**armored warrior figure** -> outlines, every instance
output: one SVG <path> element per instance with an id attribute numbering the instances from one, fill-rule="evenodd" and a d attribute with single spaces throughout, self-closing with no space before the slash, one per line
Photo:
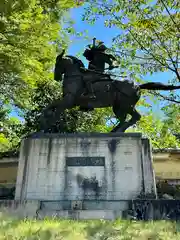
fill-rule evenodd
<path id="1" fill-rule="evenodd" d="M 103 42 L 99 42 L 98 46 L 97 44 L 96 46 L 95 41 L 96 40 L 94 37 L 93 41 L 93 45 L 88 45 L 89 49 L 86 49 L 84 53 L 83 54 L 89 62 L 89 64 L 88 69 L 97 71 L 101 73 L 103 73 L 105 70 L 105 64 L 106 62 L 109 66 L 109 70 L 112 70 L 114 67 L 112 62 L 116 60 L 115 57 L 110 54 L 105 53 L 105 52 L 107 49 Z"/>
<path id="2" fill-rule="evenodd" d="M 115 58 L 115 57 L 110 54 L 105 53 L 105 52 L 107 49 L 107 48 L 101 40 L 97 46 L 95 42 L 96 40 L 94 37 L 93 41 L 93 45 L 88 45 L 88 48 L 84 51 L 83 56 L 89 61 L 88 70 L 90 70 L 93 78 L 103 79 L 108 77 L 109 79 L 110 80 L 111 80 L 109 75 L 104 73 L 105 69 L 105 64 L 106 62 L 109 66 L 109 70 L 111 70 L 116 67 L 114 66 L 113 65 L 113 61 L 117 60 Z M 92 89 L 91 82 L 87 85 L 89 85 L 89 90 L 92 94 L 92 99 L 93 97 L 93 93 Z"/>

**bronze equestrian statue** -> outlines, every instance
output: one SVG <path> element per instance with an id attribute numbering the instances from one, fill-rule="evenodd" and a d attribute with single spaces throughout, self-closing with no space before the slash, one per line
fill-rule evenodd
<path id="1" fill-rule="evenodd" d="M 96 108 L 112 107 L 115 115 L 120 122 L 112 131 L 125 132 L 127 128 L 135 124 L 142 117 L 137 111 L 135 107 L 141 96 L 141 89 L 152 90 L 171 90 L 180 89 L 180 86 L 166 85 L 161 83 L 153 82 L 137 85 L 129 81 L 119 81 L 111 79 L 109 75 L 104 72 L 105 62 L 109 60 L 110 67 L 112 70 L 113 66 L 111 62 L 112 57 L 105 54 L 104 51 L 88 49 L 90 51 L 85 51 L 84 55 L 88 58 L 90 62 L 89 69 L 85 69 L 85 67 L 81 60 L 73 56 L 63 56 L 65 51 L 62 52 L 56 59 L 54 78 L 57 81 L 62 81 L 62 76 L 64 73 L 63 84 L 63 98 L 55 101 L 43 111 L 40 121 L 40 129 L 45 132 L 59 120 L 60 113 L 64 112 L 66 109 L 70 109 L 74 107 L 79 106 L 81 110 L 87 111 Z M 131 115 L 131 119 L 126 122 L 127 114 Z M 92 69 L 92 64 L 95 67 Z M 92 97 L 93 94 L 96 97 Z"/>

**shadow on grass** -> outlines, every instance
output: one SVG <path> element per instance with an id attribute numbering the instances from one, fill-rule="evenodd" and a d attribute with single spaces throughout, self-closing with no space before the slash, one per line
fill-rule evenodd
<path id="1" fill-rule="evenodd" d="M 114 239 L 119 236 L 123 233 L 127 231 L 128 227 L 128 224 L 123 224 L 120 229 L 115 228 L 112 223 L 113 222 L 107 221 L 95 221 L 97 222 L 93 222 L 84 228 L 84 229 L 86 232 L 87 236 L 89 240 L 103 240 L 110 239 L 114 238 Z M 132 238 L 126 238 L 127 240 Z"/>
<path id="2" fill-rule="evenodd" d="M 162 240 L 167 239 L 166 232 L 164 229 L 164 233 L 162 237 L 162 225 L 160 229 L 153 224 L 147 222 L 141 221 L 143 222 L 127 221 L 118 221 L 114 223 L 106 221 L 95 221 L 97 222 L 92 222 L 87 225 L 84 229 L 86 231 L 86 235 L 88 240 L 106 240 L 113 239 L 130 240 L 134 239 L 141 240 L 139 239 L 148 240 Z M 170 239 L 179 239 L 176 234 L 174 230 L 174 225 L 171 224 L 169 227 L 167 226 L 163 226 L 169 228 L 169 233 L 170 231 L 172 238 Z M 160 225 L 164 223 L 159 223 Z"/>
<path id="3" fill-rule="evenodd" d="M 3 218 L 2 216 L 0 219 L 0 230 L 7 231 L 8 229 L 17 228 L 20 224 L 21 226 L 22 221 L 21 221 L 18 219 L 12 219 L 5 217 Z"/>

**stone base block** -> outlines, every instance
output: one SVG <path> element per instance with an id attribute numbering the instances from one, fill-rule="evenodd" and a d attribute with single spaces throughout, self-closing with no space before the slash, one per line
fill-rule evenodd
<path id="1" fill-rule="evenodd" d="M 39 201 L 34 201 L 36 200 L 30 201 L 31 200 L 26 201 L 10 200 L 1 200 L 0 203 L 0 210 L 1 216 L 5 216 L 10 217 L 23 219 L 24 218 L 35 218 L 36 216 L 36 212 L 39 207 Z"/>
<path id="2" fill-rule="evenodd" d="M 152 164 L 151 147 L 148 139 L 143 139 L 141 133 L 111 133 L 107 134 L 93 133 L 76 134 L 44 134 L 26 139 L 22 140 L 19 162 L 15 199 L 18 200 L 60 201 L 107 200 L 128 200 L 137 198 L 139 195 L 156 197 L 156 190 L 154 174 Z"/>
<path id="3" fill-rule="evenodd" d="M 86 220 L 100 219 L 111 220 L 115 220 L 116 218 L 120 218 L 122 217 L 122 213 L 121 211 L 103 210 L 66 210 L 63 210 L 59 211 L 53 211 L 39 212 L 37 215 L 38 219 L 42 219 L 46 217 L 56 217 L 61 218 L 79 220 L 77 219 Z"/>

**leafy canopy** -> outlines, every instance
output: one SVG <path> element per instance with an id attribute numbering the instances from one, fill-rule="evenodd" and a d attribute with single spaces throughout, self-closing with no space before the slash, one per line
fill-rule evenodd
<path id="1" fill-rule="evenodd" d="M 67 48 L 68 40 L 66 32 L 63 27 L 63 18 L 68 9 L 76 5 L 74 1 L 64 1 L 32 0 L 28 1 L 22 0 L 9 0 L 11 1 L 2 0 L 0 3 L 0 10 L 1 14 L 0 21 L 0 27 L 1 31 L 0 36 L 0 100 L 12 102 L 20 107 L 27 107 L 29 103 L 29 97 L 31 96 L 32 90 L 36 87 L 37 82 L 41 82 L 52 79 L 52 70 L 54 63 L 56 54 L 60 47 Z"/>
<path id="2" fill-rule="evenodd" d="M 118 59 L 118 62 L 121 70 L 131 76 L 134 81 L 140 82 L 144 81 L 143 78 L 146 74 L 151 74 L 162 72 L 169 72 L 173 73 L 173 78 L 169 79 L 169 83 L 176 84 L 180 82 L 180 43 L 179 39 L 180 35 L 180 15 L 179 11 L 180 7 L 180 1 L 174 1 L 165 0 L 151 1 L 138 0 L 128 1 L 129 0 L 121 1 L 118 0 L 114 1 L 103 0 L 99 1 L 89 0 L 84 6 L 84 12 L 82 20 L 94 25 L 99 18 L 104 19 L 104 25 L 108 28 L 115 28 L 120 33 L 112 38 L 112 50 Z M 144 132 L 146 136 L 151 138 L 154 146 L 159 147 L 174 147 L 180 146 L 177 139 L 173 135 L 179 132 L 180 126 L 179 114 L 180 110 L 178 103 L 180 103 L 180 99 L 178 91 L 162 93 L 155 92 L 148 92 L 144 91 L 144 99 L 150 98 L 151 93 L 153 93 L 157 98 L 156 104 L 160 104 L 160 100 L 165 100 L 161 107 L 158 108 L 163 111 L 164 115 L 163 119 L 160 119 L 152 114 L 150 106 L 143 104 L 146 102 L 141 100 L 140 105 L 150 108 L 147 114 L 143 116 L 136 129 Z"/>
<path id="3" fill-rule="evenodd" d="M 8 150 L 18 144 L 20 140 L 19 127 L 23 130 L 23 127 L 16 118 L 9 117 L 9 114 L 12 109 L 7 108 L 7 106 L 16 106 L 26 114 L 26 112 L 34 108 L 33 93 L 38 89 L 38 84 L 53 81 L 53 74 L 52 72 L 57 52 L 62 48 L 67 48 L 68 42 L 68 38 L 67 31 L 71 30 L 70 22 L 66 15 L 69 9 L 76 6 L 76 2 L 71 0 L 67 2 L 63 0 L 54 1 L 44 0 L 32 0 L 28 1 L 24 0 L 1 0 L 0 5 L 0 86 L 0 151 Z M 64 26 L 64 19 L 66 16 L 66 26 Z"/>

